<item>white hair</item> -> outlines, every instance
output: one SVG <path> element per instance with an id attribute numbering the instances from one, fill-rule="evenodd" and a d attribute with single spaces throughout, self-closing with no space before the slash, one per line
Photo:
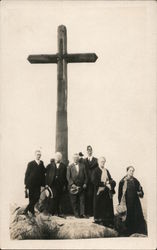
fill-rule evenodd
<path id="1" fill-rule="evenodd" d="M 62 158 L 62 153 L 60 152 L 56 152 L 55 154 L 55 158 L 58 157 Z"/>
<path id="2" fill-rule="evenodd" d="M 38 152 L 39 153 L 41 154 L 41 150 L 35 150 L 35 156 Z"/>
<path id="3" fill-rule="evenodd" d="M 106 158 L 103 156 L 102 156 L 98 158 L 98 160 L 99 162 L 102 158 L 106 163 Z"/>

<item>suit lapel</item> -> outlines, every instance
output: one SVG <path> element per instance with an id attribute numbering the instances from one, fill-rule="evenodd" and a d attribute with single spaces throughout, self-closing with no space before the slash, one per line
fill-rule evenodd
<path id="1" fill-rule="evenodd" d="M 101 177 L 102 171 L 98 166 L 98 171 L 97 169 L 98 173 L 98 177 L 99 181 L 101 181 Z"/>
<path id="2" fill-rule="evenodd" d="M 41 164 L 38 165 L 36 161 L 34 160 L 35 165 L 38 166 Z"/>
<path id="3" fill-rule="evenodd" d="M 95 158 L 93 156 L 91 163 L 92 166 L 95 162 Z"/>
<path id="4" fill-rule="evenodd" d="M 58 168 L 60 170 L 62 167 L 61 161 Z"/>
<path id="5" fill-rule="evenodd" d="M 75 177 L 76 176 L 78 175 L 75 164 L 73 164 L 72 169 L 73 172 Z"/>
<path id="6" fill-rule="evenodd" d="M 90 167 L 91 168 L 92 168 L 95 162 L 95 158 L 93 156 L 91 161 L 88 160 L 88 157 L 86 160 L 88 163 Z"/>

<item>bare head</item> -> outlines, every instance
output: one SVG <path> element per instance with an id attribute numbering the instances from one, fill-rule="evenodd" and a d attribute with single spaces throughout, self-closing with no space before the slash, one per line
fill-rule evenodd
<path id="1" fill-rule="evenodd" d="M 40 150 L 36 150 L 35 153 L 35 158 L 36 160 L 40 160 L 41 156 L 41 151 Z"/>
<path id="2" fill-rule="evenodd" d="M 87 153 L 88 157 L 91 157 L 93 152 L 92 148 L 89 144 L 89 146 L 87 146 Z"/>
<path id="3" fill-rule="evenodd" d="M 79 159 L 79 155 L 80 154 L 76 153 L 73 155 L 73 159 L 74 163 L 78 163 Z"/>
<path id="4" fill-rule="evenodd" d="M 61 152 L 57 152 L 56 151 L 55 156 L 54 158 L 56 162 L 61 162 L 62 158 L 62 156 Z"/>
<path id="5" fill-rule="evenodd" d="M 134 174 L 135 169 L 134 168 L 133 166 L 129 166 L 126 168 L 127 174 L 128 177 L 132 177 Z"/>
<path id="6" fill-rule="evenodd" d="M 104 168 L 106 162 L 106 158 L 104 157 L 99 157 L 98 162 L 99 167 Z"/>

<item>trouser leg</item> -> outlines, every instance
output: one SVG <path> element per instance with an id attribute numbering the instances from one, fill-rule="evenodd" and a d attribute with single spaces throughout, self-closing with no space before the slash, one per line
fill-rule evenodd
<path id="1" fill-rule="evenodd" d="M 53 200 L 53 212 L 58 215 L 60 214 L 60 204 L 62 192 L 58 187 L 54 187 L 53 190 L 54 197 Z"/>
<path id="2" fill-rule="evenodd" d="M 49 213 L 53 215 L 54 213 L 54 199 L 52 198 L 48 198 L 47 210 L 48 212 Z"/>
<path id="3" fill-rule="evenodd" d="M 92 183 L 89 183 L 87 187 L 85 196 L 86 196 L 85 200 L 86 214 L 86 215 L 91 216 L 93 216 L 93 203 L 94 191 L 94 187 Z"/>
<path id="4" fill-rule="evenodd" d="M 34 207 L 35 205 L 38 201 L 40 197 L 40 187 L 37 188 L 29 189 L 29 203 L 25 210 L 25 212 L 26 212 L 30 211 L 33 215 L 34 213 Z"/>
<path id="5" fill-rule="evenodd" d="M 79 199 L 80 211 L 80 215 L 84 215 L 85 213 L 85 196 L 84 191 L 79 194 Z"/>
<path id="6" fill-rule="evenodd" d="M 71 201 L 73 210 L 75 216 L 78 216 L 79 215 L 78 206 L 78 195 L 77 194 L 75 195 L 76 194 L 71 194 L 70 197 L 71 197 Z"/>
<path id="7" fill-rule="evenodd" d="M 55 210 L 58 215 L 60 214 L 60 204 L 61 194 L 59 193 L 57 193 L 56 200 Z"/>

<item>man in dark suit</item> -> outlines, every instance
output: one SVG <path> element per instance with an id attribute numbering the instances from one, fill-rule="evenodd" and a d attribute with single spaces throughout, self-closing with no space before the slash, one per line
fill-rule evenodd
<path id="1" fill-rule="evenodd" d="M 61 162 L 62 158 L 62 154 L 60 152 L 56 152 L 55 157 L 55 159 L 47 166 L 46 171 L 46 186 L 48 186 L 52 191 L 52 195 L 53 197 L 49 199 L 48 210 L 48 212 L 52 214 L 52 215 L 56 214 L 61 217 L 63 216 L 60 211 L 61 209 L 60 204 L 61 206 L 61 200 L 63 193 L 65 190 L 67 185 L 66 172 L 66 165 Z"/>
<path id="2" fill-rule="evenodd" d="M 40 193 L 42 185 L 44 188 L 45 184 L 45 168 L 43 163 L 44 162 L 40 160 L 41 156 L 41 154 L 40 150 L 37 150 L 35 153 L 35 160 L 28 163 L 27 169 L 25 175 L 25 180 L 24 180 L 26 191 L 26 193 L 28 189 L 29 203 L 24 212 L 26 215 L 28 211 L 32 213 L 33 216 L 34 214 L 34 207 L 35 205 L 38 201 L 40 197 Z"/>
<path id="3" fill-rule="evenodd" d="M 79 162 L 79 156 L 78 154 L 74 154 L 73 159 L 73 163 L 68 166 L 67 171 L 67 178 L 69 186 L 69 189 L 73 210 L 75 217 L 85 218 L 85 197 L 84 190 L 86 189 L 88 178 L 87 180 L 87 176 L 84 164 Z"/>
<path id="4" fill-rule="evenodd" d="M 84 163 L 85 165 L 88 178 L 88 182 L 87 187 L 85 194 L 85 208 L 86 214 L 88 217 L 93 216 L 93 212 L 94 194 L 94 186 L 92 182 L 92 179 L 93 173 L 95 169 L 98 165 L 98 163 L 97 158 L 93 157 L 93 151 L 91 145 L 87 146 L 87 158 L 85 158 Z"/>

